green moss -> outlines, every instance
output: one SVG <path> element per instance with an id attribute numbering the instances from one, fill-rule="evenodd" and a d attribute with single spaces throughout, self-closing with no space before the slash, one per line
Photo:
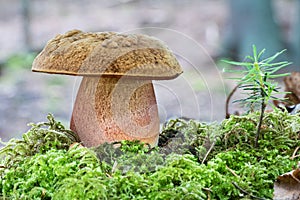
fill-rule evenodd
<path id="1" fill-rule="evenodd" d="M 257 197 L 271 199 L 273 191 L 273 183 L 277 176 L 291 170 L 299 160 L 291 159 L 295 149 L 299 145 L 300 117 L 276 110 L 265 115 L 259 148 L 254 148 L 256 123 L 260 113 L 253 113 L 243 116 L 232 116 L 219 124 L 206 124 L 191 120 L 187 121 L 181 119 L 171 120 L 165 125 L 160 138 L 159 147 L 151 149 L 146 145 L 135 141 L 124 141 L 113 144 L 105 144 L 90 149 L 83 147 L 76 142 L 76 137 L 72 132 L 65 129 L 60 123 L 55 121 L 52 116 L 48 116 L 49 122 L 35 125 L 20 140 L 12 139 L 0 152 L 2 156 L 0 172 L 0 193 L 2 197 L 8 197 L 14 199 L 179 199 L 247 199 Z"/>

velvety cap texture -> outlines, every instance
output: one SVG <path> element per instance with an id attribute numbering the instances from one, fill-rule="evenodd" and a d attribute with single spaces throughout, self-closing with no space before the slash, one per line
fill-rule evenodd
<path id="1" fill-rule="evenodd" d="M 87 76 L 125 76 L 158 79 L 171 79 L 176 77 L 182 73 L 182 69 L 172 52 L 166 46 L 163 42 L 155 38 L 140 34 L 120 34 L 112 32 L 87 33 L 79 30 L 73 30 L 61 35 L 58 35 L 47 43 L 47 44 L 40 54 L 36 57 L 33 63 L 32 70 L 38 72 Z"/>

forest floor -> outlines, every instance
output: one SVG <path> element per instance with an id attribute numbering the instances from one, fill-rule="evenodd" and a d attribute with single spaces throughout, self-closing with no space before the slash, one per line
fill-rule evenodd
<path id="1" fill-rule="evenodd" d="M 135 33 L 144 33 L 158 38 L 165 42 L 176 55 L 184 71 L 182 75 L 173 80 L 165 81 L 154 81 L 155 89 L 162 123 L 168 119 L 176 117 L 184 117 L 207 121 L 221 121 L 225 116 L 225 103 L 228 92 L 234 87 L 234 83 L 226 79 L 222 71 L 222 65 L 213 59 L 222 49 L 222 40 L 228 17 L 228 7 L 225 0 L 155 1 L 141 1 L 137 0 L 119 1 L 93 1 L 89 0 L 79 1 L 63 0 L 65 1 L 31 1 L 30 9 L 29 38 L 31 48 L 40 49 L 52 38 L 57 34 L 73 29 L 80 29 L 84 31 L 111 31 Z M 32 54 L 22 53 L 26 49 L 24 45 L 23 22 L 20 1 L 14 0 L 2 0 L 0 8 L 0 60 L 3 64 L 0 80 L 0 137 L 5 141 L 12 137 L 18 137 L 28 129 L 27 123 L 32 122 L 45 121 L 48 112 L 52 113 L 68 127 L 73 104 L 80 81 L 79 77 L 31 73 Z M 290 4 L 286 3 L 283 10 L 290 8 Z M 237 106 L 231 107 L 232 113 Z"/>

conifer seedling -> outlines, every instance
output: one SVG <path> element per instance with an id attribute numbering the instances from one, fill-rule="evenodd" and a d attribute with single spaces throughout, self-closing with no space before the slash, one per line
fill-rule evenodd
<path id="1" fill-rule="evenodd" d="M 286 100 L 275 95 L 286 93 L 284 92 L 279 92 L 278 82 L 274 81 L 273 79 L 289 75 L 289 73 L 278 73 L 278 71 L 292 63 L 286 61 L 278 62 L 273 61 L 286 50 L 283 50 L 265 59 L 260 59 L 265 51 L 264 49 L 258 53 L 255 45 L 253 45 L 253 56 L 247 56 L 244 62 L 239 62 L 226 60 L 222 60 L 226 63 L 236 66 L 240 66 L 244 69 L 229 68 L 231 69 L 225 69 L 226 72 L 230 72 L 235 73 L 241 75 L 239 77 L 231 79 L 237 80 L 238 88 L 240 88 L 246 92 L 247 96 L 246 98 L 240 99 L 233 102 L 239 102 L 245 105 L 250 103 L 250 108 L 255 108 L 255 105 L 258 105 L 260 109 L 260 115 L 256 133 L 255 144 L 256 148 L 258 145 L 258 140 L 260 135 L 262 122 L 264 117 L 264 113 L 267 106 L 272 100 L 279 100 L 283 101 Z"/>

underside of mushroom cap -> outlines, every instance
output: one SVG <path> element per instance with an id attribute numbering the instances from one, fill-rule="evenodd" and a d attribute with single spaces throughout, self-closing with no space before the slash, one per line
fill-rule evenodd
<path id="1" fill-rule="evenodd" d="M 87 76 L 124 76 L 149 79 L 171 79 L 176 77 L 183 72 L 177 60 L 171 51 L 162 42 L 155 38 L 140 34 L 120 34 L 112 32 L 87 33 L 77 30 L 73 30 L 61 35 L 58 35 L 53 39 L 49 41 L 44 49 L 36 58 L 33 63 L 32 70 L 38 72 Z"/>

